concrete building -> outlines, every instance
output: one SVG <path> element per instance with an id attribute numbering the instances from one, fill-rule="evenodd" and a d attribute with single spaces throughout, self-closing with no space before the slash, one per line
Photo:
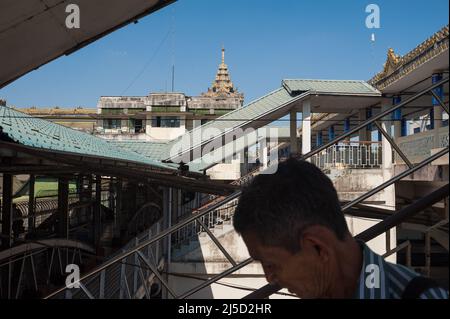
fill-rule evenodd
<path id="1" fill-rule="evenodd" d="M 158 93 L 151 93 L 147 96 L 134 97 L 120 96 L 102 96 L 97 104 L 98 118 L 96 133 L 102 138 L 121 141 L 130 140 L 165 142 L 173 140 L 187 132 L 218 117 L 243 106 L 244 95 L 238 92 L 230 78 L 228 67 L 225 63 L 225 49 L 222 49 L 222 59 L 218 69 L 216 77 L 210 88 L 199 96 L 188 96 L 183 93 L 170 92 Z"/>

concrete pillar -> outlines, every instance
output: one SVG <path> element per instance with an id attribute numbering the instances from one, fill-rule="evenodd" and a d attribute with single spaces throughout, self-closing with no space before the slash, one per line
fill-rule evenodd
<path id="1" fill-rule="evenodd" d="M 433 114 L 433 122 L 431 123 L 431 127 L 434 128 L 438 129 L 438 128 L 442 127 L 443 117 L 443 110 L 438 101 L 433 97 L 432 96 Z M 440 86 L 433 90 L 436 94 L 443 102 L 444 98 L 444 93 L 443 86 Z M 434 84 L 438 82 L 443 79 L 442 73 L 436 73 L 432 75 L 432 83 Z M 430 113 L 430 122 L 432 118 Z"/>
<path id="2" fill-rule="evenodd" d="M 28 233 L 30 234 L 34 232 L 35 228 L 35 175 L 31 174 L 29 178 L 29 190 L 28 211 Z"/>
<path id="3" fill-rule="evenodd" d="M 302 116 L 302 153 L 303 155 L 309 153 L 311 150 L 311 118 L 312 120 L 311 111 L 311 104 L 310 100 L 307 100 L 303 102 Z"/>
<path id="4" fill-rule="evenodd" d="M 59 177 L 58 180 L 58 237 L 66 239 L 69 237 L 69 205 L 68 200 L 69 186 L 68 179 Z"/>
<path id="5" fill-rule="evenodd" d="M 3 174 L 2 201 L 1 217 L 2 225 L 2 236 L 1 240 L 2 242 L 2 247 L 5 249 L 12 247 L 12 224 L 13 220 L 12 211 L 13 175 L 9 174 Z"/>
<path id="6" fill-rule="evenodd" d="M 298 151 L 297 131 L 297 111 L 295 110 L 291 110 L 290 115 L 290 140 L 291 150 L 291 154 L 298 154 L 299 150 Z"/>

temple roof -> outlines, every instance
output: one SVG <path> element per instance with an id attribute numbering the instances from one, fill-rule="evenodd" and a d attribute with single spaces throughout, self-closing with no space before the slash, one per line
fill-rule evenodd
<path id="1" fill-rule="evenodd" d="M 226 49 L 222 48 L 222 59 L 220 64 L 214 81 L 210 89 L 209 87 L 207 92 L 202 94 L 202 96 L 210 97 L 214 98 L 239 97 L 243 100 L 243 94 L 239 93 L 238 92 L 233 83 L 230 76 L 227 64 L 225 62 L 225 50 Z"/>
<path id="2" fill-rule="evenodd" d="M 391 47 L 387 53 L 387 57 L 382 71 L 375 75 L 375 76 L 367 82 L 380 90 L 383 90 L 391 84 L 418 68 L 422 65 L 448 50 L 449 44 L 449 27 L 448 24 L 420 44 L 415 48 L 403 56 L 397 55 Z"/>

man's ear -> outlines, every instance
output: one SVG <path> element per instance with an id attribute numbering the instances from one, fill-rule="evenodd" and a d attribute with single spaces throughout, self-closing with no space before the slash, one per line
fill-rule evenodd
<path id="1" fill-rule="evenodd" d="M 301 249 L 309 253 L 314 254 L 323 261 L 327 261 L 332 253 L 332 248 L 337 239 L 333 232 L 326 227 L 319 225 L 312 225 L 304 229 L 300 237 L 300 245 Z"/>

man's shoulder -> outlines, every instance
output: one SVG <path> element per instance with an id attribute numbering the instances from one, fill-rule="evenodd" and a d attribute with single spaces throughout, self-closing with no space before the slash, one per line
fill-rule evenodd
<path id="1" fill-rule="evenodd" d="M 385 261 L 385 266 L 386 276 L 389 281 L 389 293 L 395 298 L 403 298 L 406 289 L 411 290 L 418 290 L 423 292 L 418 294 L 420 299 L 449 299 L 448 291 L 441 287 L 437 283 L 433 284 L 433 282 L 430 278 L 423 277 L 418 273 L 403 265 Z M 413 283 L 417 288 L 410 287 L 413 281 L 420 282 L 420 280 L 415 279 L 423 279 L 430 282 L 425 285 Z"/>
<path id="2" fill-rule="evenodd" d="M 383 284 L 379 287 L 383 289 L 385 298 L 394 299 L 402 299 L 406 289 L 411 282 L 416 278 L 424 278 L 417 272 L 401 264 L 395 264 L 387 261 L 380 255 L 376 253 L 368 247 L 366 243 L 362 244 L 364 256 L 364 265 L 370 264 L 374 264 L 378 266 Z M 425 299 L 448 299 L 448 291 L 437 285 L 423 285 L 414 283 L 408 289 L 413 288 L 412 291 L 419 291 L 418 298 Z M 413 281 L 421 281 L 417 279 Z"/>

